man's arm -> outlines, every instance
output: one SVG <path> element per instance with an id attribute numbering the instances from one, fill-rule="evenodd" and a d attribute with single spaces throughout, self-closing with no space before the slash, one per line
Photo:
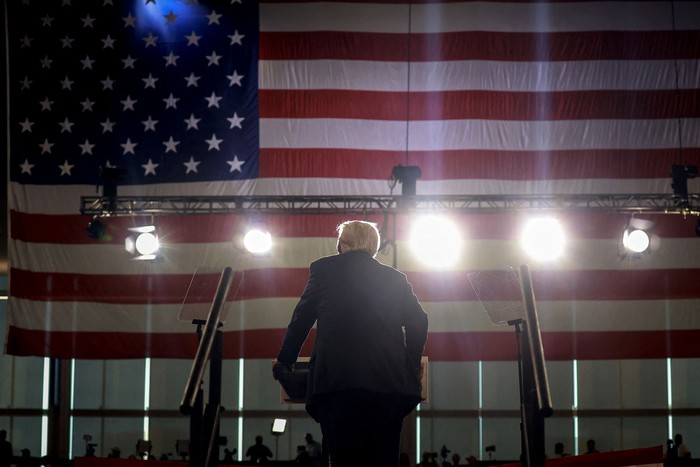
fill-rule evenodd
<path id="1" fill-rule="evenodd" d="M 317 318 L 316 281 L 313 264 L 312 265 L 310 275 L 305 289 L 293 312 L 292 317 L 289 324 L 279 353 L 276 360 L 280 363 L 286 365 L 291 365 L 295 363 L 301 348 Z"/>
<path id="2" fill-rule="evenodd" d="M 428 319 L 427 315 L 421 306 L 412 290 L 411 286 L 407 281 L 407 287 L 402 304 L 404 312 L 404 319 L 406 347 L 410 361 L 416 370 L 421 371 L 421 358 L 427 338 L 428 328 Z"/>

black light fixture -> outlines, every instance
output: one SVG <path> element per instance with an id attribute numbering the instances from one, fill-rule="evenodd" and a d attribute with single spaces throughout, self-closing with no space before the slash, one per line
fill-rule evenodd
<path id="1" fill-rule="evenodd" d="M 395 180 L 402 184 L 402 195 L 407 196 L 416 196 L 416 189 L 417 179 L 421 177 L 422 173 L 420 167 L 416 166 L 406 166 L 398 165 L 393 167 L 391 177 Z"/>
<path id="2" fill-rule="evenodd" d="M 696 178 L 698 174 L 698 167 L 696 166 L 673 164 L 670 173 L 672 180 L 672 189 L 675 196 L 680 197 L 682 202 L 687 204 L 688 200 L 688 179 Z"/>
<path id="3" fill-rule="evenodd" d="M 99 217 L 95 216 L 90 220 L 86 229 L 87 234 L 90 239 L 100 240 L 105 237 L 106 231 L 105 224 L 101 221 Z"/>
<path id="4" fill-rule="evenodd" d="M 106 203 L 107 211 L 112 214 L 116 211 L 117 192 L 119 181 L 123 180 L 126 174 L 126 170 L 113 166 L 100 167 L 100 173 L 99 177 L 102 182 L 102 196 Z"/>

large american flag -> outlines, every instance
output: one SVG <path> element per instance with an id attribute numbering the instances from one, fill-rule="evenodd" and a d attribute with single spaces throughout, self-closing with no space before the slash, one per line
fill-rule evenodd
<path id="1" fill-rule="evenodd" d="M 18 355 L 92 358 L 191 357 L 197 344 L 192 324 L 176 319 L 192 274 L 199 265 L 244 269 L 245 279 L 225 326 L 225 357 L 274 358 L 291 311 L 304 286 L 310 261 L 334 252 L 334 227 L 347 216 L 286 214 L 261 217 L 276 238 L 273 255 L 253 258 L 242 254 L 232 241 L 248 220 L 246 214 L 103 217 L 107 236 L 96 241 L 85 234 L 90 217 L 79 215 L 80 196 L 95 195 L 107 167 L 122 171 L 118 195 L 398 195 L 387 179 L 396 164 L 420 166 L 417 195 L 530 195 L 671 193 L 670 166 L 700 164 L 700 2 L 688 1 L 494 1 L 276 2 L 184 0 L 7 0 L 9 49 L 10 207 L 10 313 L 7 352 Z M 659 250 L 634 262 L 618 255 L 619 237 L 630 215 L 592 211 L 560 215 L 570 238 L 565 259 L 555 264 L 531 264 L 546 354 L 549 359 L 697 357 L 700 334 L 700 247 L 692 216 L 650 215 L 662 240 Z M 491 325 L 468 282 L 466 272 L 529 263 L 515 240 L 527 212 L 500 211 L 457 215 L 467 243 L 456 268 L 432 271 L 411 259 L 407 244 L 409 216 L 399 215 L 394 224 L 371 214 L 397 245 L 377 258 L 406 272 L 431 319 L 427 353 L 432 360 L 514 360 L 516 346 L 510 329 Z M 129 228 L 155 221 L 165 248 L 160 262 L 134 262 L 122 248 Z M 690 192 L 698 192 L 698 180 L 689 180 Z"/>

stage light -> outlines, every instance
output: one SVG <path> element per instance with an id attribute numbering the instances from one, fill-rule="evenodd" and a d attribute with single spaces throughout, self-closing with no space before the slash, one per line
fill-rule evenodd
<path id="1" fill-rule="evenodd" d="M 521 248 L 530 256 L 534 259 L 542 261 L 549 261 L 557 259 L 563 254 L 566 242 L 565 233 L 561 225 L 558 220 L 546 217 L 530 219 L 523 230 L 520 239 Z"/>
<path id="2" fill-rule="evenodd" d="M 688 200 L 688 179 L 692 179 L 698 177 L 698 167 L 696 166 L 673 164 L 670 173 L 672 180 L 672 189 L 675 196 L 680 198 L 683 203 L 687 204 Z"/>
<path id="3" fill-rule="evenodd" d="M 259 228 L 253 228 L 244 235 L 243 244 L 246 250 L 252 254 L 261 255 L 269 253 L 272 246 L 272 237 L 269 231 Z"/>
<path id="4" fill-rule="evenodd" d="M 135 255 L 133 259 L 140 260 L 156 260 L 160 245 L 155 225 L 146 226 L 133 228 L 129 228 L 129 231 L 133 232 L 133 235 L 128 236 L 125 240 L 125 248 L 130 254 Z"/>
<path id="5" fill-rule="evenodd" d="M 106 231 L 105 224 L 97 217 L 93 217 L 88 224 L 86 231 L 89 238 L 97 240 L 101 240 L 105 237 Z"/>
<path id="6" fill-rule="evenodd" d="M 620 256 L 629 259 L 638 259 L 644 253 L 649 253 L 657 248 L 660 242 L 660 238 L 653 231 L 655 223 L 652 221 L 636 218 L 632 218 L 625 227 L 621 241 Z"/>
<path id="7" fill-rule="evenodd" d="M 630 230 L 628 229 L 624 231 L 623 238 L 623 245 L 629 250 L 633 252 L 640 253 L 645 251 L 649 247 L 650 243 L 649 235 L 645 231 L 641 230 Z"/>
<path id="8" fill-rule="evenodd" d="M 416 166 L 408 166 L 396 165 L 392 170 L 391 177 L 395 183 L 397 181 L 402 184 L 402 195 L 409 196 L 416 196 L 416 191 L 417 179 L 421 177 L 422 173 L 420 167 Z"/>
<path id="9" fill-rule="evenodd" d="M 448 267 L 456 263 L 460 256 L 462 244 L 462 234 L 454 223 L 448 218 L 437 216 L 427 216 L 414 219 L 411 230 L 410 239 L 411 250 L 422 263 L 435 268 Z"/>

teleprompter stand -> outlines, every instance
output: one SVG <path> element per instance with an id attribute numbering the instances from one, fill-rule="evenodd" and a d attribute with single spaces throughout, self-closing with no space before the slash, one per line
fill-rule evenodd
<path id="1" fill-rule="evenodd" d="M 520 279 L 512 268 L 498 271 L 479 271 L 468 273 L 468 278 L 492 323 L 496 325 L 509 325 L 514 327 L 517 344 L 517 354 L 521 411 L 521 440 L 523 465 L 527 467 L 545 467 L 545 440 L 544 419 L 553 414 L 540 331 L 529 269 L 525 264 L 519 267 Z"/>
<path id="2" fill-rule="evenodd" d="M 238 273 L 238 278 L 235 282 L 233 268 L 227 267 L 217 273 L 209 268 L 199 268 L 193 277 L 179 316 L 179 320 L 191 320 L 197 327 L 197 334 L 199 343 L 180 405 L 180 413 L 190 416 L 189 467 L 217 467 L 219 460 L 220 416 L 223 409 L 221 403 L 222 363 L 222 333 L 220 329 L 226 319 L 227 311 L 226 306 L 234 300 L 243 279 L 242 273 Z M 210 366 L 209 377 L 209 399 L 205 408 L 204 399 L 203 380 L 207 362 Z M 215 281 L 218 275 L 218 286 Z M 232 281 L 236 284 L 233 288 Z"/>

